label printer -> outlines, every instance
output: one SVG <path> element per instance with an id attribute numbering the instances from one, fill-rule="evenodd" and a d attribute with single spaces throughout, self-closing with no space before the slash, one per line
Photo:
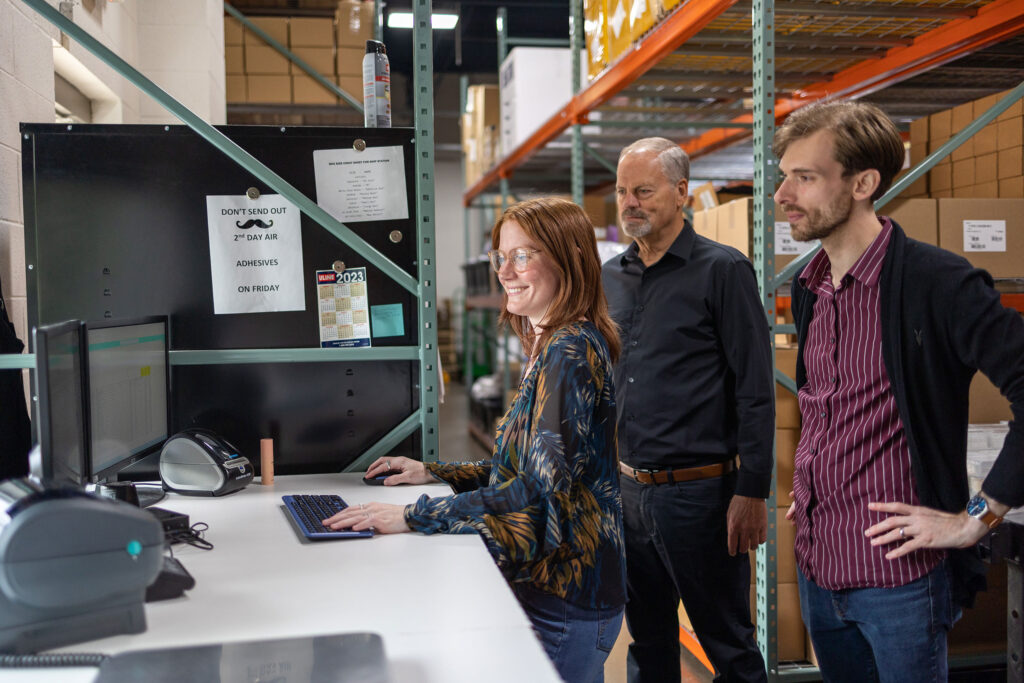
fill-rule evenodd
<path id="1" fill-rule="evenodd" d="M 45 489 L 29 479 L 0 481 L 0 653 L 24 654 L 114 635 L 146 631 L 144 600 L 146 588 L 156 578 L 162 565 L 164 537 L 162 527 L 153 515 L 125 503 L 99 498 L 74 489 Z"/>

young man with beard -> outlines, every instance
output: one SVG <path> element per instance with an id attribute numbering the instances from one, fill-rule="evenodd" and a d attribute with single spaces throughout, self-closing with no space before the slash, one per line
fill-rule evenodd
<path id="1" fill-rule="evenodd" d="M 621 227 L 636 240 L 625 252 L 604 264 L 603 280 L 611 315 L 619 327 L 623 349 L 614 370 L 627 568 L 627 624 L 632 637 L 627 664 L 630 683 L 681 680 L 678 606 L 680 598 L 720 681 L 765 681 L 765 664 L 754 641 L 749 611 L 749 551 L 766 540 L 766 500 L 771 484 L 775 397 L 768 328 L 751 263 L 739 252 L 697 235 L 682 213 L 688 190 L 689 159 L 678 145 L 664 138 L 647 138 L 625 147 L 618 160 L 616 190 Z"/>
<path id="2" fill-rule="evenodd" d="M 1019 313 L 1002 307 L 989 275 L 949 252 L 909 239 L 895 222 L 875 214 L 873 204 L 888 189 L 904 162 L 904 147 L 896 127 L 878 108 L 858 101 L 811 105 L 791 115 L 775 136 L 775 152 L 780 158 L 781 184 L 775 196 L 799 241 L 821 239 L 822 249 L 793 281 L 792 301 L 799 342 L 797 381 L 803 426 L 795 458 L 794 502 L 786 516 L 797 525 L 795 545 L 803 616 L 826 681 L 945 681 L 947 676 L 946 633 L 983 581 L 983 567 L 973 546 L 1013 506 L 1024 504 L 1024 324 Z M 966 452 L 969 384 L 979 368 L 1010 398 L 1016 419 L 990 475 L 972 499 L 967 487 Z"/>

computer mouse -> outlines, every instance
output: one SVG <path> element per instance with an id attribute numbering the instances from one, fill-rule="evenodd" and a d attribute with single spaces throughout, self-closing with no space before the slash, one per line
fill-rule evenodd
<path id="1" fill-rule="evenodd" d="M 383 481 L 392 475 L 389 474 L 382 474 L 370 478 L 364 477 L 363 480 L 364 483 L 370 485 L 381 485 L 385 482 Z"/>

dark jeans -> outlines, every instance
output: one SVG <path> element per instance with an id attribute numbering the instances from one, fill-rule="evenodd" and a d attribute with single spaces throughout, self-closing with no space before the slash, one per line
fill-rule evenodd
<path id="1" fill-rule="evenodd" d="M 681 680 L 678 603 L 681 598 L 700 644 L 717 671 L 715 681 L 766 681 L 765 663 L 755 642 L 749 609 L 750 568 L 747 554 L 728 556 L 726 514 L 735 487 L 736 474 L 679 484 L 643 485 L 621 476 L 626 543 L 628 602 L 626 608 L 626 621 L 634 642 L 629 647 L 627 666 L 629 683 L 668 683 Z"/>
<path id="2" fill-rule="evenodd" d="M 811 637 L 823 679 L 830 682 L 943 682 L 947 680 L 947 634 L 959 612 L 952 604 L 948 565 L 944 562 L 926 576 L 898 588 L 866 588 L 831 591 L 822 588 L 798 573 L 802 617 Z"/>
<path id="3" fill-rule="evenodd" d="M 568 683 L 604 683 L 604 663 L 616 640 L 622 624 L 622 608 L 603 610 L 597 609 L 591 610 L 575 606 L 556 596 L 526 587 L 517 587 L 514 592 L 531 622 L 534 631 L 562 679 Z"/>

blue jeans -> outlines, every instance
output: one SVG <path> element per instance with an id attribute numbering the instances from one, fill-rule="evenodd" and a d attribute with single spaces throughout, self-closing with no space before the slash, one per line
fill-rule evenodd
<path id="1" fill-rule="evenodd" d="M 798 577 L 802 616 L 815 649 L 823 679 L 827 681 L 859 683 L 869 681 L 908 683 L 946 681 L 948 677 L 946 636 L 958 614 L 952 602 L 950 570 L 946 561 L 925 576 L 901 587 L 849 589 L 833 591 L 822 589 L 800 572 Z"/>
<path id="2" fill-rule="evenodd" d="M 616 640 L 621 627 L 623 609 L 595 610 L 585 609 L 571 604 L 556 596 L 526 587 L 516 587 L 515 592 L 524 610 L 532 623 L 533 629 L 560 676 L 568 683 L 604 683 L 604 663 Z"/>

